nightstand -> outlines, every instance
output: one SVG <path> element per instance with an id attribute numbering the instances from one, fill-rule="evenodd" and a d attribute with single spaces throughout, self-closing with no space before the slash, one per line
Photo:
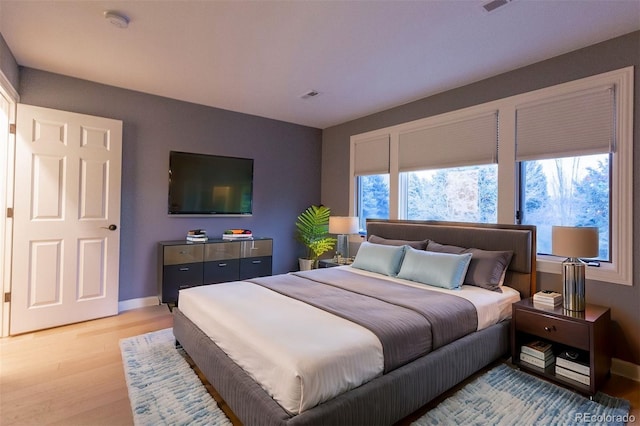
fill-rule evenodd
<path id="1" fill-rule="evenodd" d="M 584 312 L 575 312 L 566 310 L 561 306 L 554 308 L 541 307 L 534 304 L 531 298 L 514 303 L 512 307 L 511 344 L 512 363 L 525 371 L 539 375 L 556 382 L 561 383 L 585 394 L 594 395 L 609 377 L 611 362 L 610 319 L 610 309 L 605 307 L 587 304 Z M 543 340 L 552 344 L 554 354 L 556 358 L 563 351 L 582 352 L 588 361 L 588 373 L 587 380 L 588 384 L 555 374 L 555 363 L 545 368 L 540 368 L 520 361 L 521 346 L 535 340 Z"/>
<path id="2" fill-rule="evenodd" d="M 340 264 L 336 262 L 332 259 L 322 259 L 318 261 L 318 268 L 329 268 L 334 267 L 341 266 Z"/>

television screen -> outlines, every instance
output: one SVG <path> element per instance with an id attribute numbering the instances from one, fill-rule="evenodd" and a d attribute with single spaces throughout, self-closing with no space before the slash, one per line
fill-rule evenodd
<path id="1" fill-rule="evenodd" d="M 168 213 L 172 215 L 252 215 L 253 166 L 253 159 L 230 157 L 170 151 Z"/>

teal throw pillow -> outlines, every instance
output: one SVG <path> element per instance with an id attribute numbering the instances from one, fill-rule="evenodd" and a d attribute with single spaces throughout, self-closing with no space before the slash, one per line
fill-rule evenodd
<path id="1" fill-rule="evenodd" d="M 400 268 L 404 255 L 406 246 L 395 246 L 376 244 L 367 242 L 363 242 L 359 248 L 352 266 L 356 268 L 382 274 L 389 276 L 396 276 Z"/>
<path id="2" fill-rule="evenodd" d="M 408 248 L 405 253 L 403 262 L 397 277 L 433 286 L 449 289 L 458 289 L 462 284 L 464 279 L 472 257 L 472 253 L 458 254 L 444 253 L 424 251 Z"/>

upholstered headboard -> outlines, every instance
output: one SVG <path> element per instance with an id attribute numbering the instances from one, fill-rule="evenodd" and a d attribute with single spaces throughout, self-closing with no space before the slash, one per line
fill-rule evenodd
<path id="1" fill-rule="evenodd" d="M 441 244 L 486 250 L 513 250 L 513 256 L 505 278 L 505 284 L 518 290 L 523 298 L 530 297 L 536 291 L 536 226 L 524 225 L 480 224 L 474 223 L 427 221 L 414 221 L 367 219 L 367 236 L 375 235 L 383 238 L 403 240 L 430 240 Z"/>

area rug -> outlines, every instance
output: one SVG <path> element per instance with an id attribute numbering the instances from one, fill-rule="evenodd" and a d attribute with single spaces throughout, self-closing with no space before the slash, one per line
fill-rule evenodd
<path id="1" fill-rule="evenodd" d="M 216 403 L 185 359 L 175 347 L 171 328 L 120 340 L 120 344 L 129 396 L 135 425 L 200 425 L 223 426 L 232 424 Z"/>
<path id="2" fill-rule="evenodd" d="M 469 425 L 574 425 L 578 424 L 601 425 L 624 425 L 629 419 L 630 405 L 628 401 L 599 393 L 591 400 L 576 393 L 501 364 L 471 382 L 414 422 L 413 426 L 460 424 Z"/>
<path id="3" fill-rule="evenodd" d="M 411 426 L 440 425 L 570 425 L 580 424 L 599 425 L 622 425 L 629 420 L 630 405 L 628 401 L 599 393 L 591 400 L 573 392 L 501 364 L 475 379 L 414 422 Z M 223 426 L 232 424 L 217 405 L 179 350 L 175 349 L 172 328 L 120 340 L 125 373 L 135 425 L 202 425 Z"/>

